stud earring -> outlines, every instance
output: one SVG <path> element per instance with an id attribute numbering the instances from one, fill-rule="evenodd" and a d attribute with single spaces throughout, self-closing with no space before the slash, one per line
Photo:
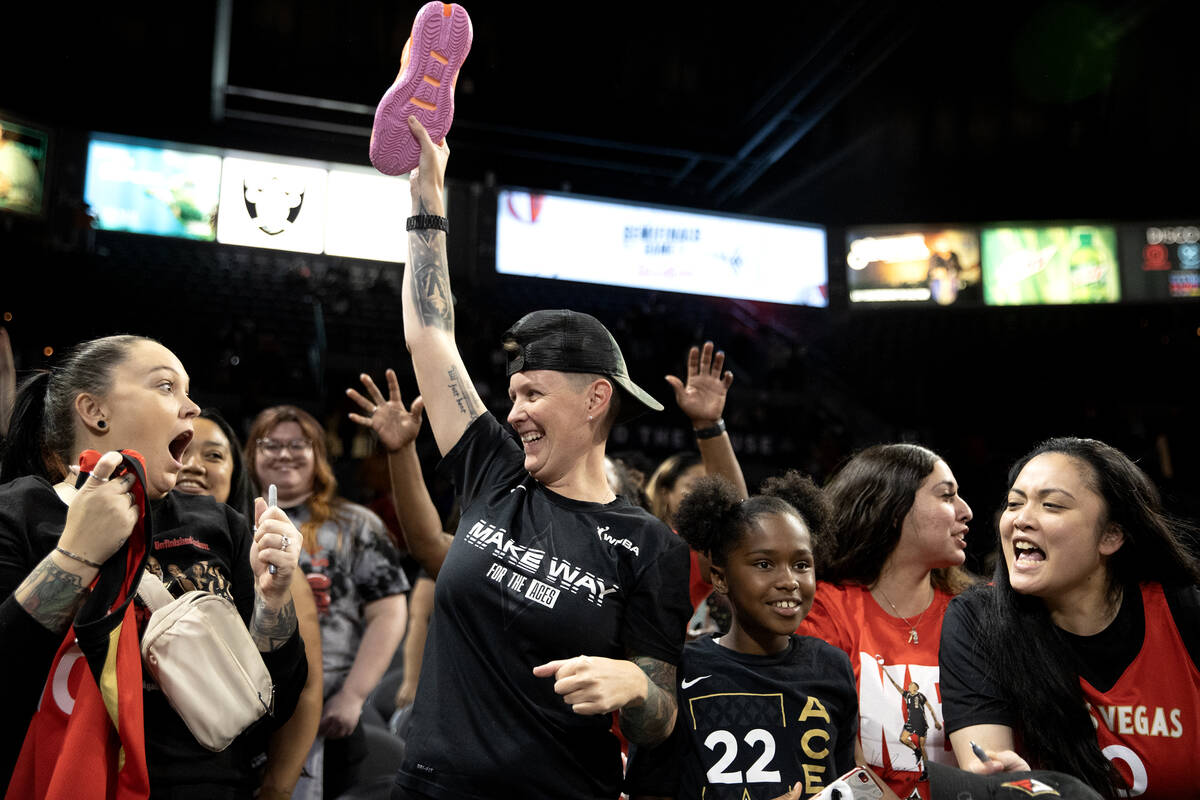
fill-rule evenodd
<path id="1" fill-rule="evenodd" d="M 97 427 L 102 430 L 107 428 L 107 424 L 105 420 L 102 419 L 97 421 Z"/>

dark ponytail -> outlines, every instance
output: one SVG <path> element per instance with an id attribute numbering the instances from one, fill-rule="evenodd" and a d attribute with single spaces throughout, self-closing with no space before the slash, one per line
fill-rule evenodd
<path id="1" fill-rule="evenodd" d="M 9 431 L 0 454 L 0 484 L 24 475 L 38 475 L 54 482 L 60 479 L 62 474 L 52 475 L 47 463 L 49 459 L 42 436 L 46 404 L 46 397 L 51 375 L 50 371 L 39 371 L 22 382 L 17 391 L 10 421 Z"/>
<path id="2" fill-rule="evenodd" d="M 7 482 L 25 475 L 38 475 L 54 483 L 62 479 L 75 456 L 75 399 L 83 392 L 103 397 L 110 390 L 113 370 L 127 358 L 130 348 L 136 343 L 151 340 L 131 335 L 115 335 L 85 342 L 76 346 L 50 371 L 37 373 L 24 381 L 18 391 L 0 464 L 0 482 Z"/>

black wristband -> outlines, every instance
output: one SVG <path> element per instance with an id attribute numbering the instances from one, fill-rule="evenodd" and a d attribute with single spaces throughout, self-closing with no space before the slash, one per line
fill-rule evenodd
<path id="1" fill-rule="evenodd" d="M 419 214 L 407 218 L 406 225 L 406 231 L 421 230 L 439 230 L 448 234 L 448 219 L 442 216 L 427 214 Z"/>
<path id="2" fill-rule="evenodd" d="M 694 434 L 697 439 L 706 439 L 718 437 L 726 431 L 726 426 L 723 418 L 719 418 L 713 426 L 694 430 Z"/>

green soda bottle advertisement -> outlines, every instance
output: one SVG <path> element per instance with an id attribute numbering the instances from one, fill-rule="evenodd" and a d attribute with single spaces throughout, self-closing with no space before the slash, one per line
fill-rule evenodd
<path id="1" fill-rule="evenodd" d="M 1119 274 L 1116 259 L 1116 233 L 1111 226 L 1076 226 L 1072 227 L 1020 228 L 992 228 L 983 230 L 982 253 L 985 304 L 994 305 L 1025 305 L 1117 302 L 1120 298 Z"/>

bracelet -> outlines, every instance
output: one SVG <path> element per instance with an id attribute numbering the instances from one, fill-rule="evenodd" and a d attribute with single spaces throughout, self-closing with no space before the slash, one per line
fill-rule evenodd
<path id="1" fill-rule="evenodd" d="M 418 214 L 407 218 L 406 225 L 406 231 L 421 230 L 439 230 L 448 234 L 448 219 L 443 216 L 428 214 Z"/>
<path id="2" fill-rule="evenodd" d="M 718 418 L 715 424 L 709 427 L 694 430 L 694 434 L 697 439 L 706 439 L 718 437 L 726 431 L 726 426 L 723 418 Z"/>
<path id="3" fill-rule="evenodd" d="M 99 569 L 104 565 L 89 560 L 79 555 L 69 551 L 60 546 L 56 546 L 55 549 L 58 552 L 71 559 L 97 569 Z"/>

